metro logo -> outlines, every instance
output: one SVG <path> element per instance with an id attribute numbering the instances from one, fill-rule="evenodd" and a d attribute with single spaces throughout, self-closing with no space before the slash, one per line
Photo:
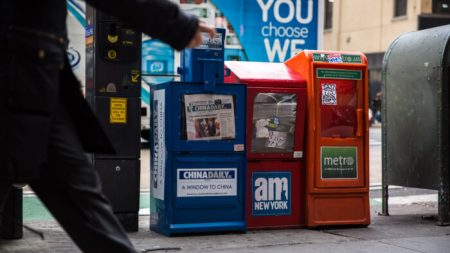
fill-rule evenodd
<path id="1" fill-rule="evenodd" d="M 357 163 L 357 147 L 321 147 L 321 171 L 323 179 L 356 179 L 357 177 L 358 164 Z"/>
<path id="2" fill-rule="evenodd" d="M 352 166 L 353 165 L 355 161 L 353 157 L 345 157 L 339 156 L 334 158 L 328 157 L 324 158 L 324 165 L 327 166 L 344 166 L 348 165 Z"/>
<path id="3" fill-rule="evenodd" d="M 291 204 L 290 200 L 291 192 L 291 172 L 255 172 L 252 175 L 252 214 L 261 216 L 280 215 L 287 215 L 291 213 Z"/>

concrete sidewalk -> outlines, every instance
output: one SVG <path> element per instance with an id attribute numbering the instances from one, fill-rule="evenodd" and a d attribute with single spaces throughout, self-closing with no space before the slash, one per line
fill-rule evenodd
<path id="1" fill-rule="evenodd" d="M 406 189 L 399 187 L 394 187 L 390 192 L 389 209 L 391 216 L 377 216 L 381 209 L 381 129 L 371 128 L 370 135 L 370 157 L 371 207 L 372 223 L 369 227 L 349 228 L 328 228 L 320 230 L 300 229 L 252 231 L 245 234 L 233 234 L 201 235 L 168 238 L 153 232 L 149 231 L 149 215 L 141 215 L 139 232 L 129 234 L 137 250 L 148 249 L 158 252 L 247 252 L 312 252 L 316 253 L 327 252 L 337 253 L 342 252 L 428 252 L 433 253 L 450 252 L 450 227 L 443 227 L 437 226 L 433 216 L 437 215 L 437 197 L 436 192 L 416 189 Z M 11 241 L 0 240 L 0 252 L 17 253 L 21 252 L 25 253 L 34 252 L 44 253 L 51 252 L 80 252 L 74 244 L 62 229 L 44 209 L 40 216 L 36 210 L 28 207 L 24 210 L 25 224 L 45 233 L 45 240 L 41 240 L 39 236 L 24 230 L 24 239 Z M 143 173 L 141 179 L 141 211 L 148 209 L 149 155 L 148 150 L 142 150 L 141 157 Z M 30 198 L 30 205 L 41 205 L 35 199 Z"/>
<path id="2" fill-rule="evenodd" d="M 319 230 L 301 229 L 252 231 L 245 234 L 232 234 L 202 235 L 175 237 L 169 238 L 149 231 L 149 216 L 140 216 L 140 232 L 129 234 L 137 250 L 148 249 L 158 252 L 277 252 L 287 253 L 292 252 L 336 252 L 434 252 L 438 253 L 450 252 L 450 227 L 437 226 L 433 217 L 437 212 L 437 202 L 422 202 L 403 205 L 390 205 L 391 216 L 378 216 L 381 206 L 377 205 L 371 207 L 372 223 L 369 227 L 362 227 L 328 228 Z M 70 239 L 57 223 L 52 221 L 27 222 L 27 225 L 45 232 L 45 240 L 42 240 L 36 235 L 24 230 L 24 238 L 20 240 L 6 241 L 0 241 L 0 252 L 16 253 L 23 252 L 80 252 Z"/>

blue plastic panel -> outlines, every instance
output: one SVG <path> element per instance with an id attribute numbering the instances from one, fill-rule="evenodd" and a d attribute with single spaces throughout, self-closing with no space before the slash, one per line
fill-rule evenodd
<path id="1" fill-rule="evenodd" d="M 208 34 L 203 34 L 204 37 L 203 42 L 199 47 L 192 49 L 186 49 L 181 52 L 181 65 L 180 69 L 181 79 L 182 82 L 207 82 L 208 84 L 215 83 L 224 83 L 224 49 L 225 29 L 216 29 L 217 33 L 216 37 L 210 39 Z"/>
<path id="2" fill-rule="evenodd" d="M 240 154 L 199 152 L 189 153 L 170 153 L 171 161 L 166 162 L 165 177 L 165 195 L 164 200 L 152 199 L 151 229 L 168 235 L 176 233 L 227 231 L 239 231 L 245 230 L 245 192 L 246 158 L 245 153 Z"/>

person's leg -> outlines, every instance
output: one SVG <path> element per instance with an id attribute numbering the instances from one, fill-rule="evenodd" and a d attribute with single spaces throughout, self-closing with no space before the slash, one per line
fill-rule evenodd
<path id="1" fill-rule="evenodd" d="M 23 237 L 23 231 L 22 224 L 23 220 L 22 207 L 22 190 L 12 186 L 9 186 L 9 189 L 5 189 L 9 192 L 2 197 L 6 197 L 3 201 L 3 207 L 0 213 L 0 238 L 7 239 L 19 239 Z M 4 193 L 5 187 L 0 187 L 4 189 L 0 191 Z"/>
<path id="2" fill-rule="evenodd" d="M 73 123 L 61 103 L 52 125 L 48 156 L 48 160 L 44 168 L 40 179 L 30 184 L 32 188 L 54 216 L 83 252 L 118 252 L 122 253 L 129 252 L 136 252 L 124 231 L 116 219 L 108 202 L 101 192 L 101 186 L 98 175 L 87 160 L 76 132 Z"/>
<path id="3" fill-rule="evenodd" d="M 3 226 L 4 219 L 7 219 L 7 217 L 4 218 L 5 214 L 6 215 L 8 214 L 4 213 L 4 208 L 7 202 L 8 196 L 9 198 L 10 185 L 5 182 L 0 182 L 0 235 L 3 230 Z"/>
<path id="4" fill-rule="evenodd" d="M 2 212 L 7 201 L 8 195 L 9 197 L 9 192 L 11 187 L 8 183 L 4 182 L 0 182 L 0 213 Z"/>

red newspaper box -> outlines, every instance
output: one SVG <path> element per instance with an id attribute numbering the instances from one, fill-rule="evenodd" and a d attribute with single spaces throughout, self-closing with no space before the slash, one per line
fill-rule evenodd
<path id="1" fill-rule="evenodd" d="M 247 121 L 246 125 L 247 137 L 246 141 L 248 162 L 247 177 L 247 198 L 246 217 L 248 229 L 300 227 L 304 225 L 304 180 L 305 176 L 304 161 L 304 145 L 306 93 L 306 80 L 282 63 L 238 62 L 225 62 L 225 66 L 230 70 L 230 74 L 225 78 L 225 82 L 236 83 L 242 83 L 247 85 Z"/>
<path id="2" fill-rule="evenodd" d="M 286 65 L 308 80 L 308 103 L 306 161 L 306 225 L 310 227 L 329 225 L 370 225 L 368 146 L 368 85 L 367 60 L 363 53 L 323 51 L 311 51 L 305 50 L 287 61 Z"/>

